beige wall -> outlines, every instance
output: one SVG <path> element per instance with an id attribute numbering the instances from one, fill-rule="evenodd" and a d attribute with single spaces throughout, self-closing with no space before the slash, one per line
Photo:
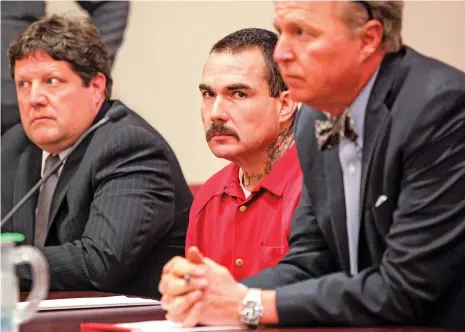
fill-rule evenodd
<path id="1" fill-rule="evenodd" d="M 116 61 L 113 74 L 115 80 L 114 97 L 119 98 L 141 115 L 163 134 L 176 152 L 188 182 L 202 182 L 227 163 L 214 157 L 210 152 L 205 142 L 199 112 L 200 95 L 197 88 L 204 62 L 213 43 L 228 33 L 241 28 L 250 27 L 261 27 L 270 29 L 273 10 L 271 2 L 265 1 L 204 2 L 196 1 L 133 1 L 125 41 Z M 411 1 L 406 4 L 403 35 L 405 42 L 420 51 L 449 63 L 465 71 L 465 1 Z M 48 7 L 51 12 L 67 12 L 79 8 L 71 2 L 59 2 L 51 1 Z"/>

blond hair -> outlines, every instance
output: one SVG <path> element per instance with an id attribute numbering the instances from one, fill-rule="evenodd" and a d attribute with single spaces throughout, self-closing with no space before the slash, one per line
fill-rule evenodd
<path id="1" fill-rule="evenodd" d="M 404 3 L 404 1 L 364 1 L 370 8 L 373 15 L 373 19 L 378 20 L 382 25 L 384 29 L 382 40 L 382 44 L 386 52 L 395 52 L 399 50 L 402 45 L 402 38 L 401 34 L 402 26 L 402 18 Z M 341 14 L 341 18 L 343 21 L 354 34 L 358 32 L 361 27 L 368 21 L 369 17 L 366 9 L 362 4 L 352 1 L 350 3 L 344 2 L 344 8 Z"/>

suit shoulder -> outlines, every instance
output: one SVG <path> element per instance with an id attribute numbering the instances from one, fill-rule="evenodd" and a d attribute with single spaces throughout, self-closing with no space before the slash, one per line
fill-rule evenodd
<path id="1" fill-rule="evenodd" d="M 28 146 L 33 143 L 29 140 L 25 132 L 21 123 L 20 123 L 13 126 L 4 133 L 1 138 L 1 146 L 2 156 L 18 155 Z"/>
<path id="2" fill-rule="evenodd" d="M 118 121 L 107 123 L 96 131 L 94 140 L 104 144 L 107 146 L 118 145 L 138 145 L 145 146 L 148 144 L 152 145 L 156 148 L 172 152 L 170 146 L 162 135 L 137 113 L 127 107 L 123 104 L 126 108 L 127 115 Z"/>
<path id="3" fill-rule="evenodd" d="M 391 108 L 392 120 L 392 132 L 395 132 L 396 141 L 401 142 L 406 151 L 417 151 L 419 147 L 428 149 L 425 144 L 436 140 L 447 128 L 463 121 L 463 111 L 465 107 L 465 73 L 440 61 L 422 55 L 408 48 L 401 65 L 406 70 L 400 88 L 397 92 Z"/>
<path id="4" fill-rule="evenodd" d="M 405 86 L 412 86 L 419 91 L 423 90 L 425 97 L 433 97 L 437 94 L 449 90 L 456 90 L 465 92 L 465 73 L 454 67 L 436 59 L 421 54 L 408 47 L 404 61 L 405 65 L 408 66 L 409 72 L 406 77 Z"/>
<path id="5" fill-rule="evenodd" d="M 232 173 L 237 167 L 232 163 L 230 163 L 222 169 L 213 175 L 203 184 L 201 186 L 195 196 L 192 206 L 192 215 L 197 215 L 218 192 L 219 190 L 223 188 L 231 177 Z"/>
<path id="6" fill-rule="evenodd" d="M 295 139 L 298 140 L 307 139 L 309 136 L 309 130 L 311 133 L 312 136 L 315 120 L 319 118 L 320 112 L 307 105 L 303 104 L 296 114 L 295 127 L 294 131 Z"/>
<path id="7" fill-rule="evenodd" d="M 305 169 L 315 153 L 317 152 L 317 146 L 315 140 L 315 127 L 314 125 L 316 120 L 325 118 L 324 117 L 323 113 L 320 112 L 307 105 L 302 105 L 298 112 L 296 116 L 296 120 L 294 132 L 295 142 L 301 167 Z"/>

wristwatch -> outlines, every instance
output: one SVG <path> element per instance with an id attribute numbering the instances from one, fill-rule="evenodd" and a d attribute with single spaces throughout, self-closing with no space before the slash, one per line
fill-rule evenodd
<path id="1" fill-rule="evenodd" d="M 243 324 L 249 327 L 257 327 L 263 314 L 263 307 L 261 297 L 262 290 L 253 288 L 251 288 L 243 299 L 242 304 L 239 310 L 240 319 Z"/>

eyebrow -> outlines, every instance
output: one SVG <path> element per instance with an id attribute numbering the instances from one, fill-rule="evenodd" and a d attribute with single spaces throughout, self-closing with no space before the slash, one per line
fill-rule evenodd
<path id="1" fill-rule="evenodd" d="M 313 24 L 300 18 L 296 18 L 289 22 L 289 24 L 290 26 L 295 28 L 296 27 L 300 27 L 307 31 L 313 33 L 320 34 L 322 33 L 322 29 L 318 27 L 318 25 Z"/>
<path id="2" fill-rule="evenodd" d="M 249 85 L 241 83 L 234 83 L 236 84 L 231 84 L 226 86 L 225 89 L 229 90 L 227 91 L 242 90 L 250 90 L 252 89 Z M 199 89 L 202 90 L 212 91 L 213 89 L 209 85 L 202 83 L 200 84 L 199 85 Z"/>
<path id="3" fill-rule="evenodd" d="M 239 83 L 235 84 L 233 84 L 226 86 L 226 89 L 231 91 L 234 90 L 251 90 L 251 87 L 245 84 Z"/>
<path id="4" fill-rule="evenodd" d="M 206 90 L 211 91 L 212 89 L 209 85 L 202 83 L 200 84 L 199 85 L 199 90 Z"/>

